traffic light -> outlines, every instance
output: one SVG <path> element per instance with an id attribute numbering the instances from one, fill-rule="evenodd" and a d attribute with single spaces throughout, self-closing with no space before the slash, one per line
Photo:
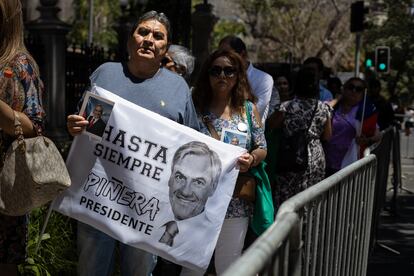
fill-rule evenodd
<path id="1" fill-rule="evenodd" d="M 390 48 L 386 46 L 377 46 L 375 50 L 375 63 L 376 71 L 379 73 L 388 73 L 390 68 Z"/>
<path id="2" fill-rule="evenodd" d="M 365 57 L 365 68 L 369 68 L 367 69 L 374 67 L 375 65 L 374 60 L 375 62 L 375 53 L 373 52 L 366 52 Z"/>
<path id="3" fill-rule="evenodd" d="M 350 31 L 353 32 L 361 32 L 363 31 L 365 26 L 365 22 L 364 17 L 365 19 L 365 14 L 368 13 L 369 9 L 365 7 L 364 6 L 364 1 L 357 1 L 351 4 L 351 18 Z"/>

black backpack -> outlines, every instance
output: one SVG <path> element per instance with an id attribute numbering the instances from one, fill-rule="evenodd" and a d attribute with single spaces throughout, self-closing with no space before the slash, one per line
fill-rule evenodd
<path id="1" fill-rule="evenodd" d="M 308 145 L 310 140 L 308 132 L 312 124 L 313 119 L 318 105 L 317 101 L 311 119 L 306 130 L 298 130 L 289 135 L 282 131 L 282 135 L 280 141 L 278 152 L 278 157 L 276 169 L 277 172 L 303 172 L 307 170 L 308 164 Z"/>

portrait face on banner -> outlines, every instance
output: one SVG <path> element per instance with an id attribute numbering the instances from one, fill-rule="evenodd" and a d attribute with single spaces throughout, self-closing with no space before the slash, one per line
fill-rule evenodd
<path id="1" fill-rule="evenodd" d="M 173 160 L 169 182 L 169 196 L 172 210 L 176 219 L 181 220 L 196 216 L 203 212 L 208 198 L 212 196 L 217 186 L 218 178 L 221 172 L 221 163 L 216 153 L 210 150 L 206 144 L 199 142 L 190 142 L 180 147 L 176 152 Z"/>

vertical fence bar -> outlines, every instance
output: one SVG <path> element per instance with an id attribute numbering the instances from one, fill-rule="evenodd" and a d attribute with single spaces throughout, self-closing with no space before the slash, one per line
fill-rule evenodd
<path id="1" fill-rule="evenodd" d="M 362 227 L 361 229 L 362 219 L 361 221 L 363 209 L 362 198 L 362 194 L 361 196 L 362 190 L 364 177 L 363 177 L 365 169 L 364 171 L 358 174 L 358 180 L 356 184 L 356 198 L 357 196 L 356 203 L 357 201 L 356 208 L 356 235 L 355 244 L 353 247 L 354 249 L 352 254 L 355 256 L 352 269 L 352 275 L 358 275 L 358 272 L 360 254 L 359 247 L 361 243 L 361 235 Z"/>
<path id="2" fill-rule="evenodd" d="M 334 269 L 334 273 L 331 275 L 339 275 L 339 269 L 340 263 L 339 265 L 340 256 L 340 252 L 342 244 L 342 228 L 344 216 L 343 214 L 344 208 L 343 210 L 345 190 L 343 183 L 339 186 L 339 198 L 338 211 L 337 209 L 338 214 L 337 225 L 336 248 L 334 258 L 334 262 L 335 266 Z"/>
<path id="3" fill-rule="evenodd" d="M 360 206 L 361 206 L 360 230 L 360 239 L 358 247 L 358 260 L 357 275 L 362 275 L 362 259 L 364 255 L 363 254 L 363 247 L 365 239 L 365 234 L 366 215 L 365 217 L 367 206 L 368 208 L 366 199 L 367 195 L 367 187 L 368 187 L 367 183 L 368 175 L 370 167 L 366 166 L 364 171 L 362 175 L 362 182 L 360 196 L 361 196 L 360 200 L 361 200 Z"/>
<path id="4" fill-rule="evenodd" d="M 330 227 L 329 223 L 327 223 L 328 210 L 327 205 L 328 207 L 328 198 L 330 194 L 330 190 L 326 194 L 322 195 L 322 205 L 321 216 L 322 214 L 321 223 L 321 237 L 320 239 L 321 241 L 319 249 L 320 255 L 317 273 L 317 275 L 323 275 L 323 266 L 326 261 L 327 263 L 327 253 L 329 252 L 330 246 L 329 241 L 329 237 L 325 234 L 330 232 Z"/>
<path id="5" fill-rule="evenodd" d="M 344 220 L 345 222 L 343 228 L 344 233 L 342 237 L 343 238 L 343 242 L 341 248 L 340 263 L 340 267 L 341 275 L 345 275 L 348 276 L 346 273 L 346 267 L 347 247 L 349 237 L 350 223 L 349 219 L 350 217 L 350 206 L 349 201 L 350 193 L 349 188 L 352 184 L 352 180 L 353 174 L 352 177 L 348 178 L 345 185 L 345 195 L 346 193 L 345 200 L 345 213 Z"/>
<path id="6" fill-rule="evenodd" d="M 355 173 L 352 178 L 352 181 L 350 187 L 350 195 L 351 195 L 349 204 L 350 208 L 350 228 L 347 245 L 346 271 L 346 275 L 351 275 L 351 267 L 352 261 L 351 259 L 354 255 L 351 254 L 353 248 L 356 230 L 355 220 L 356 202 L 355 186 L 357 185 L 358 181 L 358 175 L 359 174 Z"/>
<path id="7" fill-rule="evenodd" d="M 340 224 L 339 231 L 339 236 L 338 234 L 339 244 L 337 258 L 337 270 L 335 275 L 343 275 L 342 270 L 342 257 L 344 242 L 346 234 L 346 228 L 347 224 L 346 219 L 346 211 L 347 203 L 346 205 L 347 197 L 348 192 L 347 194 L 348 179 L 346 179 L 344 184 L 343 184 L 341 188 L 342 188 L 341 195 L 342 195 L 341 200 L 340 215 L 339 226 Z"/>
<path id="8" fill-rule="evenodd" d="M 271 268 L 273 272 L 274 273 L 270 275 L 280 275 L 281 271 L 282 271 L 281 262 L 285 261 L 284 260 L 285 256 L 284 257 L 282 252 L 282 254 L 276 254 L 276 251 L 272 258 L 273 260 L 272 266 Z M 282 249 L 283 247 L 285 245 L 282 245 Z M 284 252 L 284 250 L 281 251 Z"/>
<path id="9" fill-rule="evenodd" d="M 335 253 L 338 246 L 338 239 L 335 237 L 338 232 L 337 222 L 338 214 L 338 204 L 340 196 L 339 197 L 340 190 L 340 186 L 338 185 L 334 187 L 332 195 L 330 198 L 330 203 L 329 205 L 330 213 L 329 215 L 331 223 L 331 231 L 328 232 L 329 238 L 328 240 L 331 246 L 329 251 L 328 257 L 328 261 L 325 266 L 326 266 L 326 272 L 325 276 L 334 275 L 335 267 Z"/>
<path id="10" fill-rule="evenodd" d="M 306 238 L 305 242 L 306 246 L 305 251 L 305 263 L 303 264 L 305 267 L 305 276 L 308 276 L 310 271 L 310 259 L 311 255 L 312 235 L 312 231 L 313 213 L 312 202 L 310 202 L 310 203 L 306 205 L 304 212 L 305 220 L 306 218 L 305 233 Z"/>
<path id="11" fill-rule="evenodd" d="M 289 260 L 292 268 L 289 267 L 289 270 L 292 269 L 292 276 L 302 276 L 302 269 L 303 249 L 303 245 L 304 241 L 302 241 L 303 233 L 302 235 L 303 219 L 303 210 L 299 210 L 299 220 L 298 222 L 292 230 L 290 237 L 289 235 L 290 244 L 292 248 L 292 250 L 290 250 Z"/>
<path id="12" fill-rule="evenodd" d="M 344 275 L 348 276 L 347 273 L 347 268 L 346 263 L 347 265 L 348 250 L 347 246 L 349 243 L 351 229 L 350 212 L 350 202 L 349 202 L 351 194 L 350 187 L 352 186 L 353 180 L 354 175 L 352 174 L 348 179 L 345 189 L 346 189 L 346 201 L 345 215 L 344 219 L 345 221 L 343 241 L 343 246 L 341 247 L 341 251 L 342 253 L 340 261 L 341 267 L 341 275 Z"/>
<path id="13" fill-rule="evenodd" d="M 371 168 L 367 166 L 367 170 L 364 172 L 364 176 L 363 197 L 363 205 L 364 203 L 363 213 L 362 217 L 363 221 L 361 232 L 361 244 L 360 249 L 361 253 L 361 260 L 360 264 L 359 275 L 362 275 L 363 259 L 365 252 L 366 240 L 370 238 L 368 237 L 367 236 L 367 230 L 370 226 L 367 225 L 368 209 L 370 190 L 371 186 L 369 185 L 370 177 L 370 172 Z"/>
<path id="14" fill-rule="evenodd" d="M 282 272 L 280 274 L 276 274 L 276 275 L 280 275 L 287 276 L 289 275 L 289 252 L 290 244 L 289 240 L 290 239 L 286 240 L 284 250 L 284 256 L 283 261 Z"/>
<path id="15" fill-rule="evenodd" d="M 350 243 L 348 249 L 349 254 L 348 259 L 348 271 L 349 275 L 353 275 L 352 271 L 354 266 L 355 258 L 355 251 L 354 253 L 355 245 L 355 241 L 358 234 L 357 231 L 357 210 L 358 212 L 357 205 L 357 188 L 356 188 L 359 182 L 359 174 L 357 171 L 354 176 L 354 179 L 351 192 L 352 194 L 351 213 L 352 229 L 350 239 Z"/>
<path id="16" fill-rule="evenodd" d="M 366 242 L 366 247 L 364 250 L 364 256 L 368 256 L 370 237 L 370 233 L 372 220 L 373 212 L 373 204 L 375 192 L 375 185 L 376 179 L 374 169 L 376 172 L 376 166 L 378 165 L 374 164 L 376 165 L 371 167 L 370 174 L 371 178 L 369 182 L 370 184 L 370 188 L 368 202 L 368 207 L 369 205 L 367 218 L 368 223 L 367 223 L 369 227 L 367 227 L 366 233 L 367 237 Z M 364 258 L 363 266 L 363 270 L 362 272 L 365 276 L 367 269 L 368 258 Z"/>
<path id="17" fill-rule="evenodd" d="M 320 257 L 320 253 L 318 249 L 319 243 L 319 237 L 320 227 L 319 227 L 321 211 L 321 198 L 319 197 L 312 205 L 312 209 L 316 209 L 316 214 L 314 214 L 315 218 L 315 222 L 312 227 L 313 229 L 312 247 L 313 251 L 312 253 L 311 270 L 311 275 L 316 275 L 317 259 L 317 257 Z"/>

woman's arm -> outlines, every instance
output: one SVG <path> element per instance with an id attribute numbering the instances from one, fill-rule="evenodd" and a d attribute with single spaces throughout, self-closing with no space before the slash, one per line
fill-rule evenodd
<path id="1" fill-rule="evenodd" d="M 24 103 L 22 108 L 22 112 L 17 112 L 23 131 L 24 137 L 33 137 L 37 135 L 37 130 L 42 131 L 44 124 L 44 119 L 45 113 L 42 105 L 43 89 L 43 85 L 35 68 L 34 61 L 24 54 L 17 57 L 12 66 L 12 76 L 7 81 L 11 82 L 11 89 L 10 93 L 16 98 L 17 95 L 24 95 Z M 2 128 L 6 134 L 15 137 L 13 104 L 0 100 L 0 128 Z"/>
<path id="2" fill-rule="evenodd" d="M 240 167 L 240 172 L 246 172 L 251 168 L 256 166 L 260 164 L 260 162 L 264 160 L 267 154 L 266 150 L 261 148 L 257 148 L 249 153 L 246 153 L 240 156 L 238 160 L 238 163 Z"/>
<path id="3" fill-rule="evenodd" d="M 330 117 L 331 116 L 329 116 L 325 124 L 321 139 L 321 140 L 325 141 L 329 141 L 332 135 L 332 121 Z"/>
<path id="4" fill-rule="evenodd" d="M 382 133 L 380 131 L 378 127 L 377 127 L 375 131 L 374 135 L 368 137 L 368 136 L 363 135 L 356 137 L 356 140 L 357 144 L 361 145 L 365 145 L 367 146 L 371 145 L 380 141 L 382 137 Z"/>
<path id="5" fill-rule="evenodd" d="M 15 137 L 14 116 L 13 109 L 7 104 L 4 101 L 0 100 L 0 128 L 8 135 Z M 18 113 L 22 127 L 24 136 L 27 137 L 33 137 L 37 135 L 36 131 L 34 128 L 32 121 L 28 118 L 26 114 L 19 112 L 15 111 Z"/>
<path id="6" fill-rule="evenodd" d="M 255 105 L 253 104 L 252 128 L 251 133 L 252 137 L 251 137 L 253 148 L 249 153 L 246 153 L 239 157 L 240 172 L 246 172 L 252 167 L 256 166 L 265 159 L 267 154 L 265 137 L 264 134 L 264 130 L 260 120 L 259 121 L 260 116 L 258 111 Z"/>
<path id="7" fill-rule="evenodd" d="M 284 117 L 284 113 L 280 111 L 275 111 L 269 118 L 266 123 L 266 127 L 272 130 L 272 129 L 279 128 L 281 127 Z"/>

